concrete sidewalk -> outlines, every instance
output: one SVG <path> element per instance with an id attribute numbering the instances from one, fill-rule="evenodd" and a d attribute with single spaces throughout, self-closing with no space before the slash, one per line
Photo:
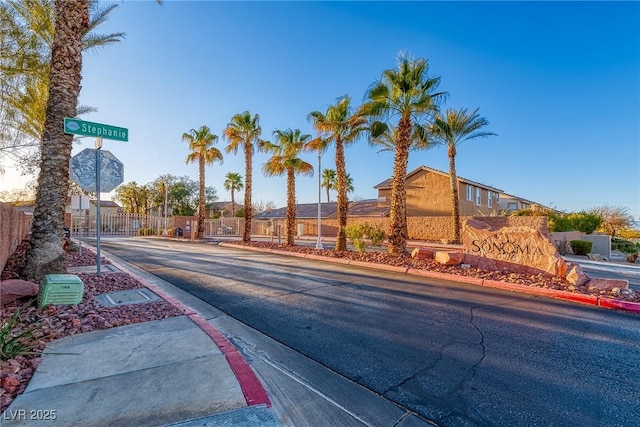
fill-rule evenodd
<path id="1" fill-rule="evenodd" d="M 197 312 L 148 280 L 134 274 L 148 288 L 182 310 L 186 315 L 177 317 L 73 335 L 50 342 L 43 352 L 42 360 L 24 393 L 17 397 L 3 413 L 0 419 L 1 426 L 175 426 L 179 427 L 208 426 L 281 426 L 263 387 L 242 356 L 229 341 Z M 117 265 L 125 271 L 127 266 Z"/>

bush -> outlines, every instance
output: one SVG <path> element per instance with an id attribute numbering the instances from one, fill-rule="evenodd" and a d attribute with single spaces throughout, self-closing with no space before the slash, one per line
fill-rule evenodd
<path id="1" fill-rule="evenodd" d="M 361 224 L 351 224 L 353 225 L 348 225 L 345 229 L 346 236 L 357 251 L 361 253 L 365 252 L 367 246 L 364 240 L 365 232 L 365 227 Z"/>
<path id="2" fill-rule="evenodd" d="M 371 226 L 365 223 L 366 231 L 366 236 L 370 239 L 372 246 L 377 246 L 385 240 L 386 234 L 384 230 L 377 225 Z"/>
<path id="3" fill-rule="evenodd" d="M 21 326 L 28 323 L 26 320 L 21 318 L 21 310 L 17 309 L 10 318 L 3 322 L 0 328 L 0 360 L 8 360 L 13 358 L 31 353 L 38 344 L 34 337 L 34 329 L 31 324 L 25 328 Z"/>
<path id="4" fill-rule="evenodd" d="M 366 251 L 367 245 L 365 238 L 370 240 L 372 245 L 376 246 L 383 242 L 386 237 L 386 233 L 378 226 L 373 226 L 365 223 L 363 224 L 353 224 L 346 227 L 345 230 L 346 235 L 350 242 L 358 252 L 362 253 Z"/>
<path id="5" fill-rule="evenodd" d="M 566 217 L 571 224 L 573 229 L 589 234 L 593 233 L 602 224 L 603 220 L 601 216 L 591 213 L 582 212 L 572 213 L 568 214 Z"/>
<path id="6" fill-rule="evenodd" d="M 578 240 L 573 240 L 569 242 L 573 251 L 576 255 L 585 255 L 591 252 L 592 246 L 592 242 L 588 241 Z"/>

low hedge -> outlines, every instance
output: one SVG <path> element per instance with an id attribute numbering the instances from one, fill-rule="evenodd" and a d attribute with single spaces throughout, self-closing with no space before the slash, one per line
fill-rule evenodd
<path id="1" fill-rule="evenodd" d="M 586 255 L 591 252 L 592 247 L 593 243 L 589 241 L 579 240 L 571 240 L 570 243 L 572 249 L 575 255 Z"/>

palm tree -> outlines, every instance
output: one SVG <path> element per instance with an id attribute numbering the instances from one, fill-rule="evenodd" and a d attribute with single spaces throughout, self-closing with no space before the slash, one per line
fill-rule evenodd
<path id="1" fill-rule="evenodd" d="M 300 174 L 313 175 L 313 166 L 309 163 L 303 160 L 298 157 L 310 140 L 311 136 L 307 134 L 301 134 L 300 129 L 289 129 L 283 130 L 274 130 L 273 134 L 277 142 L 265 142 L 265 150 L 273 154 L 263 166 L 263 172 L 269 176 L 279 176 L 286 175 L 287 181 L 287 194 L 286 227 L 287 232 L 286 241 L 286 245 L 294 245 L 295 224 L 296 214 L 295 189 L 295 175 Z"/>
<path id="2" fill-rule="evenodd" d="M 422 134 L 426 131 L 417 131 L 416 126 L 437 110 L 437 102 L 448 95 L 444 92 L 434 93 L 440 82 L 440 77 L 427 77 L 428 66 L 427 61 L 421 58 L 415 60 L 404 54 L 400 54 L 397 61 L 398 69 L 388 69 L 383 72 L 379 81 L 375 82 L 368 90 L 366 96 L 368 100 L 361 108 L 360 113 L 371 118 L 370 132 L 372 141 L 390 130 L 389 121 L 398 115 L 397 129 L 395 133 L 394 162 L 391 195 L 389 244 L 388 251 L 393 254 L 404 254 L 406 250 L 406 242 L 408 238 L 406 216 L 406 174 L 411 143 L 415 132 Z"/>
<path id="3" fill-rule="evenodd" d="M 232 216 L 236 217 L 235 216 L 235 201 L 234 194 L 236 190 L 243 190 L 242 176 L 238 173 L 229 172 L 226 176 L 224 183 L 224 187 L 226 190 L 231 192 Z"/>
<path id="4" fill-rule="evenodd" d="M 204 234 L 205 202 L 205 165 L 213 164 L 217 160 L 222 162 L 223 156 L 219 149 L 211 146 L 218 141 L 218 136 L 211 133 L 210 129 L 206 126 L 202 126 L 198 130 L 192 129 L 189 132 L 182 135 L 182 140 L 189 143 L 189 148 L 192 152 L 186 157 L 185 164 L 198 162 L 199 166 L 199 198 L 197 214 L 198 218 L 197 239 L 202 239 Z"/>
<path id="5" fill-rule="evenodd" d="M 452 214 L 454 221 L 454 242 L 460 242 L 460 218 L 459 205 L 458 186 L 455 162 L 455 157 L 457 153 L 456 147 L 461 143 L 467 140 L 478 138 L 485 138 L 496 134 L 489 132 L 479 130 L 488 124 L 488 120 L 483 117 L 479 117 L 478 108 L 469 114 L 466 109 L 454 110 L 456 109 L 448 109 L 445 113 L 444 117 L 439 114 L 437 114 L 428 131 L 438 143 L 446 144 L 448 148 L 450 184 L 451 188 L 452 206 Z"/>
<path id="6" fill-rule="evenodd" d="M 45 274 L 66 272 L 66 259 L 62 247 L 64 235 L 64 215 L 68 202 L 69 168 L 73 136 L 64 133 L 63 124 L 64 117 L 75 117 L 77 113 L 77 102 L 80 91 L 83 39 L 90 27 L 89 0 L 79 0 L 70 2 L 66 0 L 54 0 L 55 19 L 54 32 L 50 58 L 48 98 L 40 146 L 40 168 L 34 213 L 31 231 L 30 247 L 27 251 L 23 276 L 35 281 L 40 281 Z"/>
<path id="7" fill-rule="evenodd" d="M 337 99 L 336 104 L 329 106 L 325 114 L 318 111 L 311 112 L 308 117 L 312 122 L 315 130 L 322 136 L 324 145 L 334 142 L 336 151 L 335 158 L 337 185 L 337 203 L 338 229 L 335 250 L 340 251 L 346 250 L 346 228 L 348 208 L 347 187 L 347 175 L 344 150 L 344 146 L 355 142 L 367 128 L 367 119 L 363 116 L 352 111 L 351 104 L 351 99 L 347 94 Z M 317 149 L 314 145 L 309 149 Z"/>
<path id="8" fill-rule="evenodd" d="M 247 111 L 234 115 L 224 131 L 223 137 L 230 142 L 225 149 L 227 153 L 233 151 L 235 155 L 240 145 L 243 145 L 244 151 L 245 163 L 244 226 L 243 241 L 247 242 L 251 240 L 251 223 L 253 214 L 252 203 L 252 157 L 256 147 L 260 151 L 262 151 L 265 143 L 260 137 L 262 130 L 259 124 L 259 114 L 252 115 Z"/>
<path id="9" fill-rule="evenodd" d="M 29 250 L 27 252 L 23 275 L 31 280 L 40 281 L 45 274 L 66 272 L 66 259 L 62 246 L 64 234 L 64 215 L 68 199 L 69 167 L 73 136 L 65 134 L 62 124 L 65 117 L 75 117 L 80 88 L 82 59 L 82 38 L 88 29 L 89 21 L 89 0 L 71 1 L 55 0 L 55 23 L 54 42 L 52 46 L 49 93 L 41 147 L 41 167 L 39 176 Z"/>
<path id="10" fill-rule="evenodd" d="M 348 173 L 346 177 L 346 189 L 347 193 L 350 193 L 354 191 L 355 189 L 355 188 L 353 184 L 353 179 L 350 173 Z"/>
<path id="11" fill-rule="evenodd" d="M 327 202 L 330 203 L 330 190 L 335 189 L 336 187 L 336 171 L 333 169 L 323 169 L 322 174 L 322 179 L 321 186 L 326 188 Z"/>
<path id="12" fill-rule="evenodd" d="M 322 179 L 321 186 L 326 188 L 327 194 L 327 202 L 330 203 L 330 196 L 329 189 L 333 190 L 337 189 L 337 183 L 336 174 L 335 170 L 331 169 L 323 169 Z M 350 173 L 347 173 L 346 178 L 346 187 L 347 193 L 353 192 L 355 189 L 353 183 L 353 179 Z"/>
<path id="13" fill-rule="evenodd" d="M 1 139 L 0 152 L 15 150 L 14 157 L 25 157 L 30 160 L 24 164 L 31 164 L 33 168 L 37 168 L 39 153 L 30 155 L 31 149 L 36 147 L 41 137 L 43 129 L 49 88 L 50 57 L 54 36 L 55 15 L 54 4 L 51 0 L 10 0 L 0 4 L 0 23 L 9 31 L 0 33 L 6 55 L 0 55 L 0 74 L 4 75 L 0 82 L 3 86 L 3 102 L 5 125 L 11 129 L 11 134 L 19 137 L 23 144 L 18 145 L 6 144 L 6 134 Z M 118 42 L 124 37 L 124 33 L 96 34 L 95 29 L 107 20 L 111 12 L 119 6 L 115 4 L 102 8 L 98 1 L 92 0 L 89 3 L 89 25 L 82 41 L 83 50 L 88 50 L 109 45 Z M 92 107 L 78 106 L 76 116 L 95 111 Z"/>

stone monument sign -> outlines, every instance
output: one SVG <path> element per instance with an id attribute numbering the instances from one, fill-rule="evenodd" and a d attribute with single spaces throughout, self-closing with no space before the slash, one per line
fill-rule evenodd
<path id="1" fill-rule="evenodd" d="M 566 261 L 561 257 L 556 248 L 549 239 L 537 230 L 527 226 L 505 227 L 494 229 L 488 224 L 476 219 L 466 219 L 463 225 L 464 262 L 481 268 L 537 274 L 543 273 L 560 277 L 566 277 L 569 267 Z"/>

